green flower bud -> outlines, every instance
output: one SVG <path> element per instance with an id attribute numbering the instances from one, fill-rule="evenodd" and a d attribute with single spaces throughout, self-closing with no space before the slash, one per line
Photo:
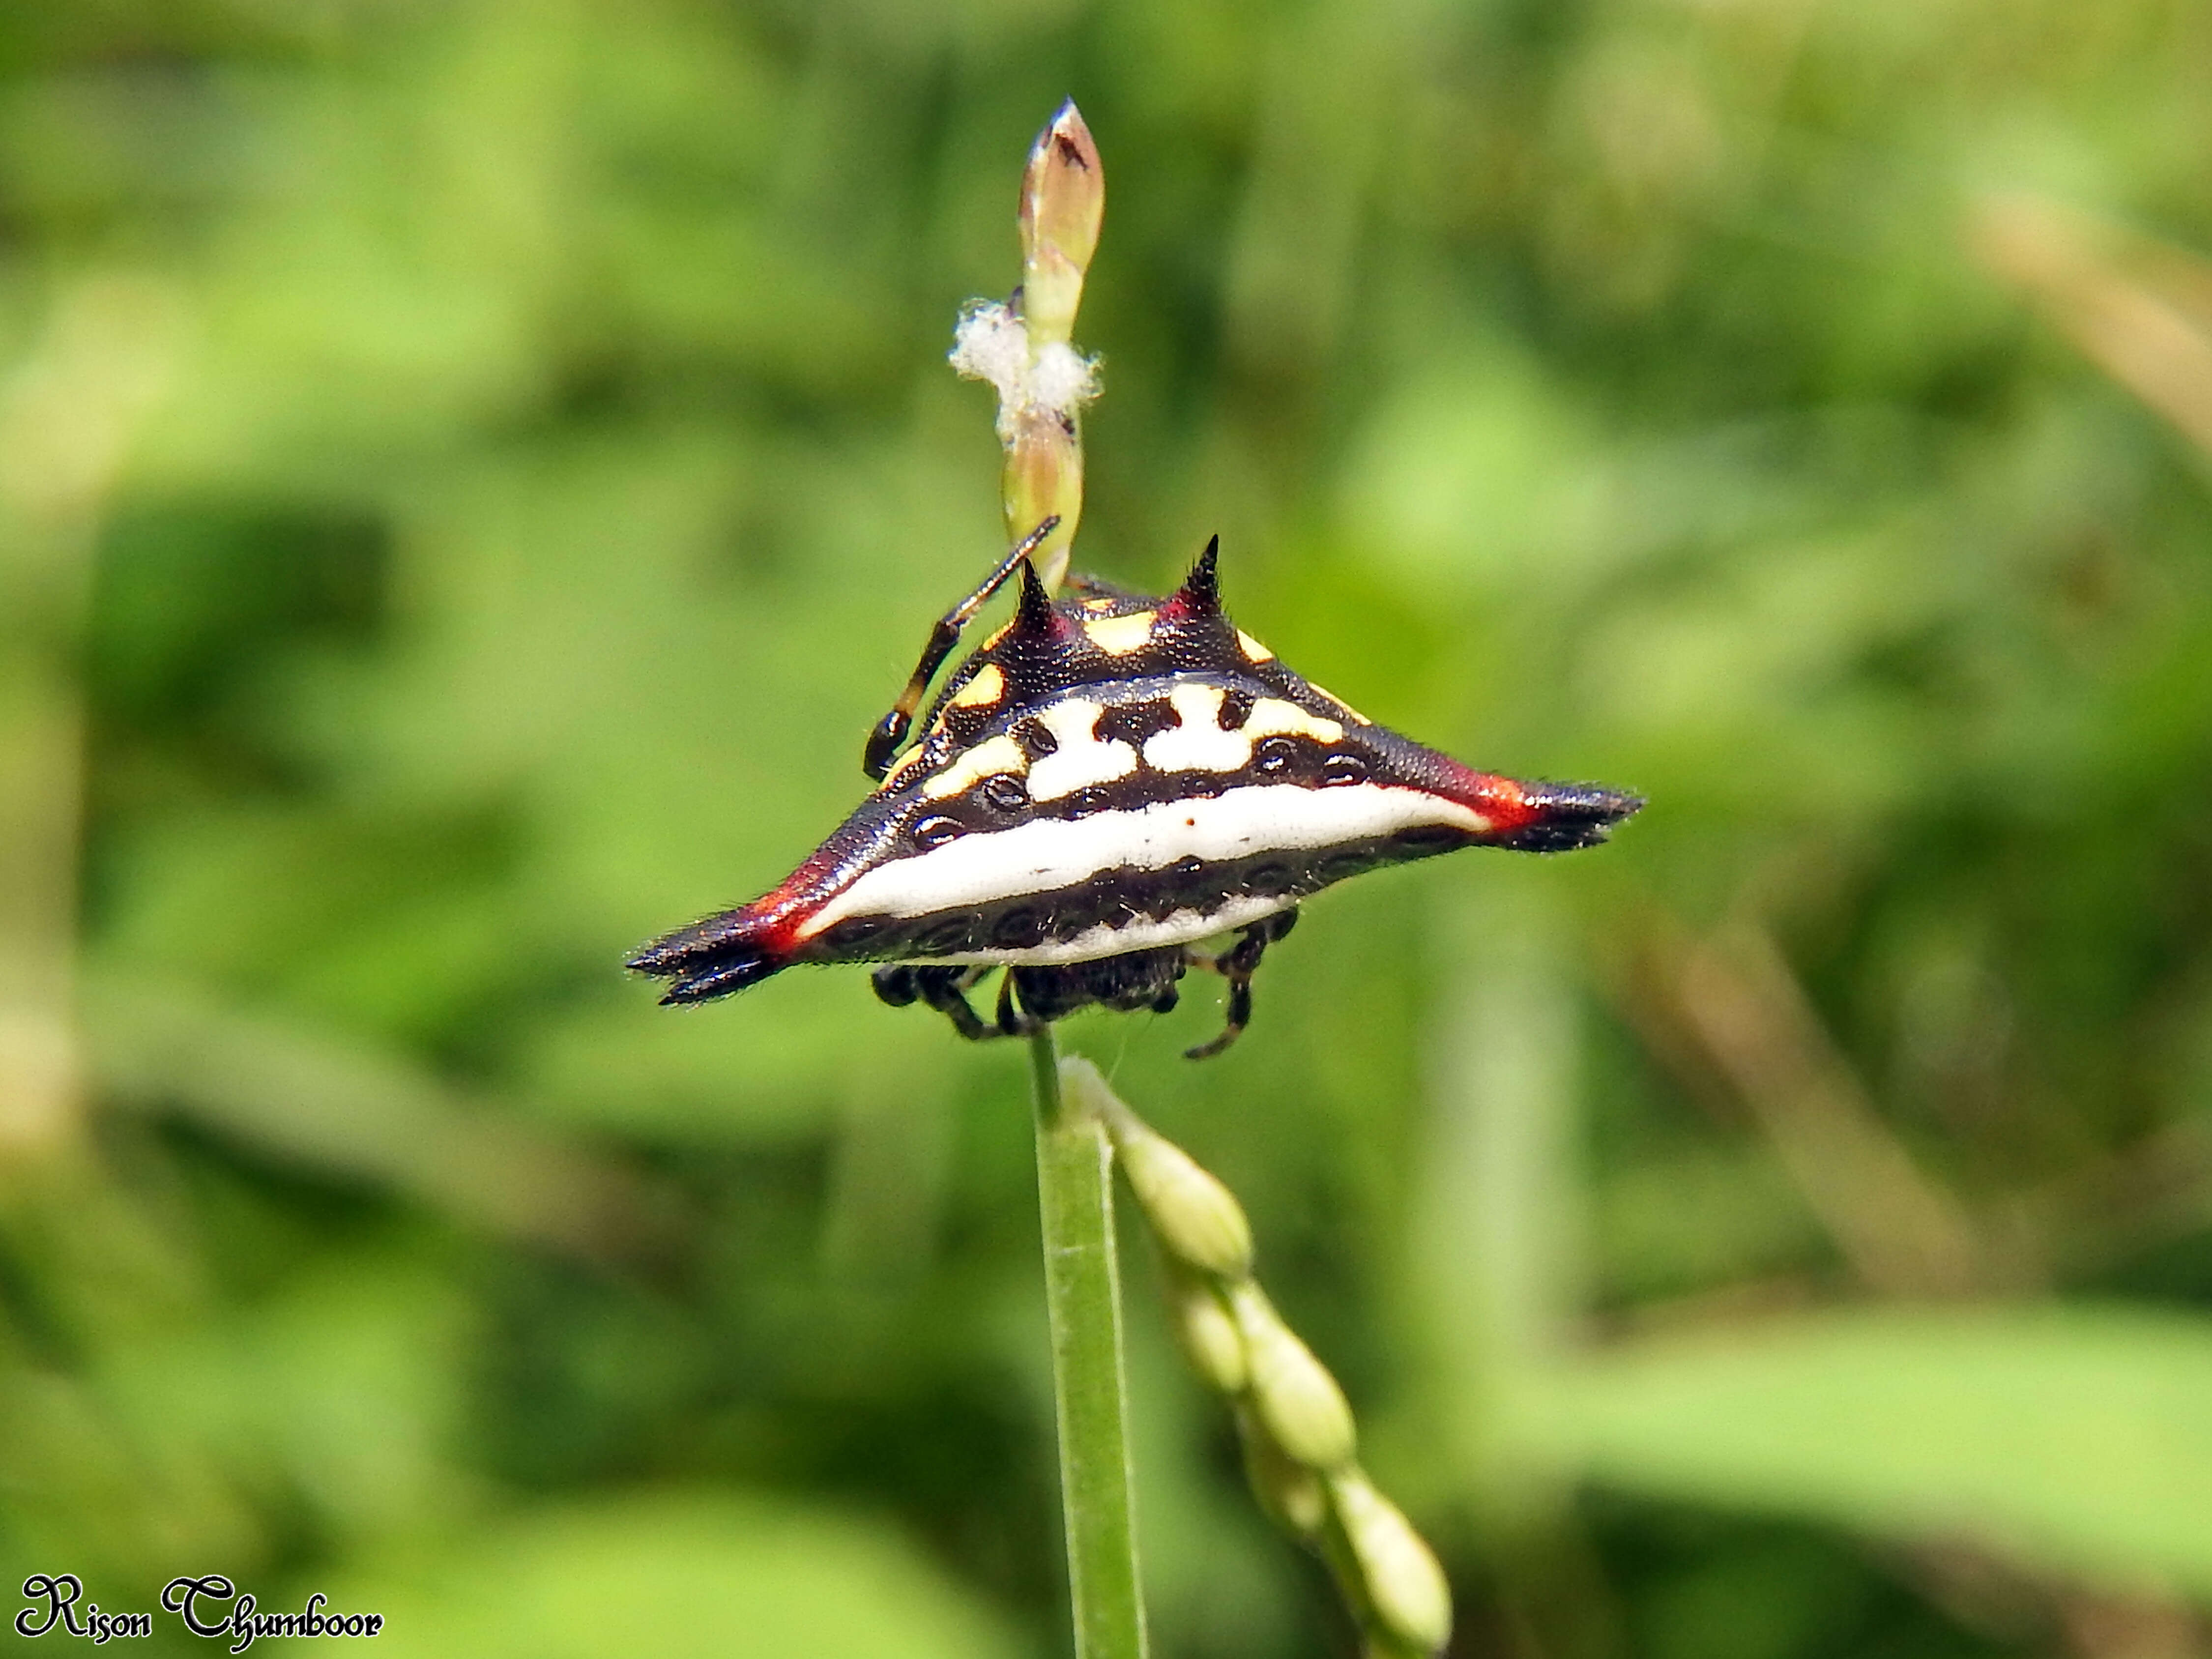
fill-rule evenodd
<path id="1" fill-rule="evenodd" d="M 1298 1539 L 1315 1540 L 1327 1520 L 1328 1494 L 1319 1477 L 1285 1452 L 1249 1406 L 1240 1402 L 1236 1410 L 1236 1419 L 1248 1480 L 1262 1508 L 1280 1525 Z"/>
<path id="2" fill-rule="evenodd" d="M 1243 1338 L 1218 1291 L 1204 1277 L 1169 1265 L 1169 1294 L 1178 1342 L 1201 1379 L 1220 1394 L 1235 1395 L 1245 1390 L 1249 1378 Z"/>
<path id="3" fill-rule="evenodd" d="M 1448 1643 L 1453 1620 L 1449 1584 L 1437 1559 L 1405 1516 L 1357 1470 L 1330 1476 L 1328 1487 L 1340 1523 L 1360 1573 L 1367 1599 L 1377 1622 L 1391 1635 L 1425 1652 L 1437 1652 Z"/>
<path id="4" fill-rule="evenodd" d="M 1129 1182 L 1162 1246 L 1183 1263 L 1226 1279 L 1243 1279 L 1251 1272 L 1253 1246 L 1249 1224 L 1239 1203 L 1225 1187 L 1178 1147 L 1148 1127 L 1115 1097 L 1090 1062 L 1075 1058 L 1063 1062 L 1063 1089 L 1085 1091 L 1103 1119 Z"/>
<path id="5" fill-rule="evenodd" d="M 1250 1399 L 1261 1421 L 1286 1454 L 1310 1468 L 1330 1471 L 1349 1462 L 1356 1449 L 1356 1431 L 1350 1407 L 1334 1378 L 1278 1316 L 1257 1286 L 1246 1282 L 1229 1290 L 1232 1310 L 1244 1341 Z"/>

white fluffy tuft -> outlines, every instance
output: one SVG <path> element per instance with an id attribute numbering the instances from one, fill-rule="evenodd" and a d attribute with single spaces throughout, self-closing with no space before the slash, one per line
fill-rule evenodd
<path id="1" fill-rule="evenodd" d="M 948 359 L 962 378 L 984 380 L 994 386 L 1004 403 L 1018 402 L 1028 374 L 1028 348 L 1025 325 L 1005 304 L 986 301 L 972 301 L 963 306 L 956 328 L 956 339 Z"/>
<path id="2" fill-rule="evenodd" d="M 949 361 L 961 377 L 987 381 L 995 388 L 1000 400 L 999 424 L 1002 438 L 1009 437 L 1019 416 L 1038 413 L 1068 416 L 1099 394 L 1097 362 L 1059 342 L 1042 348 L 1032 362 L 1025 325 L 1008 305 L 989 301 L 971 301 L 962 308 Z"/>
<path id="3" fill-rule="evenodd" d="M 1030 393 L 1035 402 L 1057 412 L 1070 412 L 1097 397 L 1099 389 L 1097 360 L 1085 356 L 1063 342 L 1046 345 L 1038 353 L 1030 377 Z"/>

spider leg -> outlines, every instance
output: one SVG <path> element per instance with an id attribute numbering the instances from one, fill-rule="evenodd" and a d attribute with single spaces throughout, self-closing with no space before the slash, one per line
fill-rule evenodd
<path id="1" fill-rule="evenodd" d="M 880 781 L 887 774 L 893 754 L 906 736 L 930 683 L 958 641 L 967 624 L 1016 569 L 1057 527 L 1060 519 L 1055 515 L 1045 519 L 1015 546 L 977 587 L 934 624 L 916 667 L 892 709 L 873 727 L 864 749 L 863 770 L 868 777 Z"/>
<path id="2" fill-rule="evenodd" d="M 1188 964 L 1221 973 L 1228 981 L 1224 1028 L 1213 1040 L 1185 1051 L 1186 1058 L 1198 1060 L 1217 1056 L 1232 1044 L 1249 1022 L 1252 1012 L 1251 981 L 1268 945 L 1285 936 L 1295 924 L 1297 911 L 1291 906 L 1239 929 L 1237 943 L 1216 957 L 1195 952 L 1186 953 Z"/>
<path id="3" fill-rule="evenodd" d="M 1185 1050 L 1185 1057 L 1194 1060 L 1217 1056 L 1231 1046 L 1249 1022 L 1252 1008 L 1249 974 L 1231 974 L 1228 980 L 1227 1004 L 1224 1030 L 1211 1041 Z"/>
<path id="4" fill-rule="evenodd" d="M 1030 1035 L 1043 1029 L 1050 1021 L 1035 1017 L 1016 1005 L 1016 973 L 1010 967 L 1001 979 L 996 1012 L 997 1034 L 1010 1036 Z"/>
<path id="5" fill-rule="evenodd" d="M 967 1000 L 966 992 L 989 970 L 984 967 L 896 964 L 876 969 L 871 981 L 878 997 L 890 1006 L 906 1006 L 917 1000 L 945 1015 L 963 1037 L 977 1042 L 1002 1035 L 984 1024 Z"/>

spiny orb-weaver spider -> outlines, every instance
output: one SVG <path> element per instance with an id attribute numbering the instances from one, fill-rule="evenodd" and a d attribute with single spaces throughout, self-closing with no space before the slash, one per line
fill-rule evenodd
<path id="1" fill-rule="evenodd" d="M 664 1003 L 692 1003 L 737 992 L 799 963 L 878 962 L 873 988 L 888 1005 L 927 1004 L 969 1038 L 1017 1035 L 1091 1005 L 1168 1012 L 1189 968 L 1220 972 L 1228 984 L 1225 1029 L 1188 1056 L 1219 1054 L 1249 1021 L 1251 979 L 1266 948 L 1291 930 L 1298 900 L 1362 871 L 1477 845 L 1550 853 L 1593 845 L 1644 802 L 1601 786 L 1523 781 L 1474 770 L 1384 728 L 1291 671 L 1229 619 L 1219 604 L 1214 538 L 1175 595 L 1146 599 L 1079 580 L 1072 599 L 1054 602 L 1028 559 L 1058 522 L 1047 519 L 939 623 L 899 702 L 869 736 L 862 765 L 880 786 L 811 856 L 767 896 L 661 937 L 630 959 L 631 969 L 672 980 Z M 892 760 L 933 678 L 975 613 L 1018 568 L 1021 589 L 1015 617 L 951 673 L 912 747 Z M 966 994 L 996 967 L 1006 969 L 993 1021 L 979 1018 Z M 1236 942 L 1218 953 L 1194 950 L 1200 940 L 1233 931 Z"/>

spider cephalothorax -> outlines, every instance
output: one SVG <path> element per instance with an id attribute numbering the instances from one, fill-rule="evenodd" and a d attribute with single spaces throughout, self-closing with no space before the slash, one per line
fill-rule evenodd
<path id="1" fill-rule="evenodd" d="M 1167 1010 L 1188 966 L 1221 971 L 1231 988 L 1227 1029 L 1194 1057 L 1225 1048 L 1249 1016 L 1249 979 L 1266 945 L 1289 931 L 1297 900 L 1361 871 L 1480 844 L 1547 853 L 1591 845 L 1643 803 L 1597 786 L 1526 782 L 1474 770 L 1379 726 L 1286 668 L 1222 611 L 1212 543 L 1175 595 L 1152 599 L 1079 586 L 1075 598 L 1053 602 L 1026 561 L 1048 522 L 939 625 L 906 695 L 871 738 L 864 765 L 882 784 L 815 854 L 766 896 L 667 935 L 636 955 L 632 968 L 672 980 L 663 1001 L 690 1003 L 743 989 L 795 963 L 875 962 L 877 994 L 896 1006 L 922 1000 L 972 1037 L 1013 1033 L 1088 1005 Z M 1022 574 L 1017 614 L 952 673 L 911 748 L 890 759 L 931 678 L 975 611 L 1015 568 Z M 995 967 L 1009 969 L 993 1023 L 977 1018 L 965 994 Z M 1216 954 L 1191 948 L 1208 936 L 1234 932 L 1236 942 Z"/>

